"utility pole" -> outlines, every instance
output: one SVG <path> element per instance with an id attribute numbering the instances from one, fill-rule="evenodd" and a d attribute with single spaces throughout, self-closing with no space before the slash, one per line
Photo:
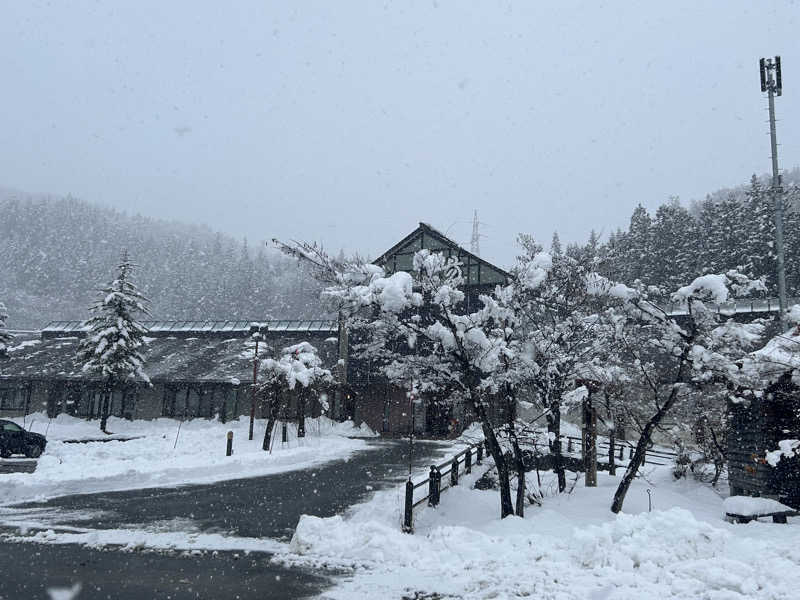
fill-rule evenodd
<path id="1" fill-rule="evenodd" d="M 255 342 L 253 369 L 253 379 L 251 399 L 251 404 L 248 439 L 253 441 L 254 431 L 254 424 L 256 408 L 257 385 L 258 365 L 258 348 L 261 337 L 262 326 L 258 324 L 256 331 L 251 335 Z"/>
<path id="2" fill-rule="evenodd" d="M 782 330 L 788 327 L 786 312 L 787 306 L 785 276 L 785 266 L 783 228 L 783 198 L 781 176 L 779 172 L 777 149 L 775 106 L 774 97 L 782 95 L 782 84 L 781 61 L 780 56 L 767 59 L 761 58 L 759 64 L 760 69 L 761 91 L 768 93 L 768 100 L 771 146 L 772 178 L 771 192 L 774 206 L 775 235 L 779 306 L 779 317 Z"/>

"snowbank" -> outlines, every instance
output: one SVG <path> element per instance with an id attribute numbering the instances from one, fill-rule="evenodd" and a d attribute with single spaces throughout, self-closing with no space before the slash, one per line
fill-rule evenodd
<path id="1" fill-rule="evenodd" d="M 303 516 L 288 549 L 277 559 L 291 564 L 311 564 L 352 569 L 352 574 L 326 595 L 332 598 L 405 597 L 509 598 L 513 597 L 634 599 L 643 598 L 793 599 L 800 584 L 800 556 L 796 527 L 757 523 L 745 526 L 728 525 L 722 518 L 722 499 L 708 488 L 693 481 L 672 481 L 669 466 L 650 471 L 650 483 L 636 479 L 625 503 L 627 514 L 614 515 L 608 510 L 617 479 L 601 472 L 598 488 L 584 488 L 579 481 L 572 494 L 546 495 L 543 507 L 529 507 L 526 519 L 512 517 L 499 521 L 497 492 L 468 489 L 479 473 L 464 478 L 463 484 L 444 493 L 440 507 L 415 512 L 415 535 L 401 534 L 399 524 L 401 493 L 379 492 L 371 501 L 342 516 L 325 519 Z M 652 492 L 654 511 L 647 512 L 647 488 Z"/>
<path id="2" fill-rule="evenodd" d="M 791 507 L 785 505 L 773 499 L 757 497 L 741 496 L 732 496 L 724 500 L 723 505 L 723 509 L 725 513 L 745 516 L 751 516 L 773 512 L 794 511 Z"/>
<path id="3" fill-rule="evenodd" d="M 113 547 L 124 551 L 151 550 L 204 552 L 223 551 L 237 551 L 270 553 L 285 549 L 285 544 L 270 538 L 254 538 L 231 536 L 214 533 L 189 532 L 185 531 L 161 532 L 144 529 L 98 529 L 72 532 L 56 531 L 51 529 L 30 534 L 10 535 L 4 536 L 6 540 L 17 542 L 29 542 L 53 544 L 76 544 L 99 549 Z"/>
<path id="4" fill-rule="evenodd" d="M 216 420 L 194 419 L 183 423 L 178 434 L 179 422 L 170 418 L 147 421 L 132 421 L 110 418 L 108 428 L 118 436 L 136 438 L 128 441 L 65 443 L 69 439 L 97 439 L 105 436 L 98 430 L 97 421 L 89 422 L 62 415 L 49 424 L 44 416 L 34 416 L 33 431 L 47 432 L 48 444 L 33 473 L 18 473 L 3 475 L 0 491 L 0 505 L 70 494 L 211 482 L 264 475 L 313 466 L 331 460 L 345 458 L 367 446 L 362 440 L 352 439 L 348 436 L 370 437 L 376 434 L 365 427 L 357 428 L 351 423 L 336 423 L 326 418 L 306 420 L 307 437 L 297 439 L 295 426 L 289 424 L 289 444 L 281 444 L 278 430 L 271 454 L 261 450 L 266 421 L 256 420 L 254 440 L 248 441 L 249 418 L 243 418 L 223 424 Z M 225 457 L 227 431 L 234 431 L 233 456 Z"/>

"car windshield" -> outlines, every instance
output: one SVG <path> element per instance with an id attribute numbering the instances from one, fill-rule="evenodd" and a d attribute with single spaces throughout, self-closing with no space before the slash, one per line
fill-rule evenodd
<path id="1" fill-rule="evenodd" d="M 16 424 L 11 422 L 7 422 L 3 424 L 3 429 L 7 431 L 12 431 L 16 432 L 22 430 L 22 428 Z"/>

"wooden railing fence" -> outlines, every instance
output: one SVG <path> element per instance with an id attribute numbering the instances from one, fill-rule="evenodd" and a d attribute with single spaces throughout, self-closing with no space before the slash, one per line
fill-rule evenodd
<path id="1" fill-rule="evenodd" d="M 442 492 L 451 487 L 457 486 L 462 468 L 465 474 L 471 474 L 473 463 L 481 466 L 485 453 L 484 441 L 470 445 L 464 450 L 438 465 L 431 465 L 427 478 L 416 483 L 409 477 L 405 485 L 404 513 L 403 518 L 403 532 L 413 533 L 413 510 L 424 504 L 434 507 L 439 504 Z M 675 453 L 664 450 L 647 450 L 645 464 L 657 466 L 667 465 L 676 457 Z M 635 445 L 627 440 L 616 440 L 614 447 L 614 458 L 624 461 L 626 450 L 628 459 L 632 458 Z M 581 438 L 561 435 L 561 439 L 566 440 L 565 453 L 583 452 Z M 608 441 L 598 441 L 597 445 L 599 450 L 605 449 L 605 456 L 609 457 L 611 446 Z M 418 497 L 414 492 L 427 486 L 424 496 Z M 600 452 L 597 460 L 601 458 Z"/>

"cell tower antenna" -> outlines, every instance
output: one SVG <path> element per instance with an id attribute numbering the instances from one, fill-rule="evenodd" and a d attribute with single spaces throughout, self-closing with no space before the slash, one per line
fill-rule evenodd
<path id="1" fill-rule="evenodd" d="M 768 102 L 771 146 L 772 178 L 771 193 L 774 205 L 776 261 L 778 285 L 779 307 L 780 312 L 779 317 L 781 326 L 784 331 L 788 327 L 786 311 L 787 307 L 785 275 L 785 267 L 783 225 L 783 195 L 781 177 L 779 170 L 778 163 L 775 110 L 775 104 L 774 97 L 782 95 L 782 76 L 780 55 L 773 58 L 759 60 L 761 91 L 768 93 Z"/>
<path id="2" fill-rule="evenodd" d="M 479 222 L 476 208 L 474 211 L 473 225 L 472 230 L 471 245 L 470 249 L 473 255 L 480 256 L 480 245 Z"/>

